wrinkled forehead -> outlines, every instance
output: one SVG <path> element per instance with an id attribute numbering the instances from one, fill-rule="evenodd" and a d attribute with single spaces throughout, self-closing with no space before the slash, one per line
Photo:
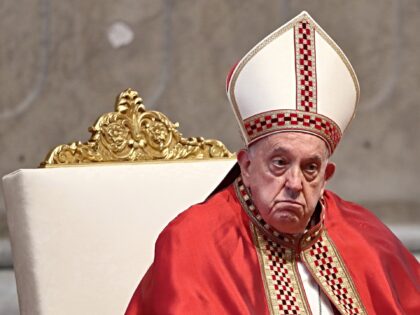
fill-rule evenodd
<path id="1" fill-rule="evenodd" d="M 270 154 L 275 151 L 279 152 L 290 153 L 301 156 L 301 157 L 308 156 L 318 155 L 324 158 L 328 158 L 330 154 L 328 146 L 323 139 L 315 135 L 309 133 L 295 132 L 280 132 L 269 135 L 249 144 L 247 149 L 253 154 L 257 153 L 265 155 L 266 154 Z"/>

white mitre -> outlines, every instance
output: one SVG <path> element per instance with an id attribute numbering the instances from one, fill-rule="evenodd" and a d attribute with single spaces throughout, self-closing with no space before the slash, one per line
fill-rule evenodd
<path id="1" fill-rule="evenodd" d="M 247 145 L 273 133 L 291 131 L 309 133 L 317 136 L 325 141 L 331 154 L 339 142 L 344 131 L 353 117 L 359 98 L 359 84 L 355 73 L 350 63 L 340 48 L 310 16 L 306 11 L 302 13 L 266 37 L 247 53 L 232 70 L 227 79 L 227 93 L 239 123 L 244 138 Z"/>

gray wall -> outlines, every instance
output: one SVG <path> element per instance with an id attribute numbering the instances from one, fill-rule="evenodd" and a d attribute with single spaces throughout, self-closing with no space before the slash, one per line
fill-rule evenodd
<path id="1" fill-rule="evenodd" d="M 50 149 L 56 145 L 76 140 L 88 140 L 87 129 L 101 113 L 112 111 L 115 96 L 129 86 L 139 91 L 147 107 L 162 111 L 175 121 L 179 121 L 184 135 L 221 139 L 232 151 L 242 147 L 238 129 L 224 93 L 225 77 L 230 67 L 264 36 L 303 10 L 307 10 L 344 50 L 354 66 L 361 84 L 361 100 L 356 117 L 333 157 L 339 169 L 329 187 L 344 197 L 368 206 L 388 223 L 420 223 L 420 191 L 418 178 L 420 174 L 420 81 L 418 57 L 420 53 L 420 2 L 416 0 L 351 0 L 286 0 L 280 1 L 258 0 L 143 0 L 97 1 L 8 0 L 0 2 L 0 174 L 4 175 L 16 169 L 36 167 Z M 3 199 L 0 194 L 0 238 L 6 236 Z"/>

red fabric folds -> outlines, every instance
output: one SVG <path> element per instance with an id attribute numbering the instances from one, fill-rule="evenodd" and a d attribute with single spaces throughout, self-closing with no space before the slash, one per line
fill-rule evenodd
<path id="1" fill-rule="evenodd" d="M 326 195 L 327 208 L 325 222 L 325 227 L 336 246 L 347 267 L 368 314 L 388 315 L 399 314 L 415 315 L 420 313 L 420 265 L 414 257 L 385 225 L 378 220 L 372 213 L 358 205 L 341 199 L 329 191 Z"/>
<path id="2" fill-rule="evenodd" d="M 182 213 L 166 227 L 157 240 L 155 251 L 155 260 L 137 288 L 127 309 L 126 315 L 187 315 L 191 314 L 270 315 L 258 258 L 249 228 L 250 220 L 242 209 L 232 186 L 203 203 L 194 206 Z M 399 314 L 420 315 L 420 268 L 417 261 L 391 232 L 370 212 L 355 204 L 342 200 L 331 192 L 326 192 L 326 208 L 325 227 L 344 261 L 368 314 L 388 315 Z"/>

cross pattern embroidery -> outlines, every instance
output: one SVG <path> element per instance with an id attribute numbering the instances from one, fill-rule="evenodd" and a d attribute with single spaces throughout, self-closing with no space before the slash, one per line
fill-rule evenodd
<path id="1" fill-rule="evenodd" d="M 313 132 L 317 132 L 327 138 L 331 148 L 334 149 L 340 140 L 341 136 L 341 132 L 338 126 L 331 120 L 319 114 L 299 111 L 285 110 L 277 110 L 253 116 L 244 121 L 244 126 L 248 135 L 251 140 L 274 130 L 289 130 L 294 128 L 296 129 L 307 130 Z"/>
<path id="2" fill-rule="evenodd" d="M 339 256 L 334 250 L 333 245 L 327 236 L 323 231 L 323 235 L 312 245 L 310 249 L 304 252 L 305 259 L 321 283 L 325 283 L 324 289 L 330 298 L 338 308 L 342 314 L 347 314 L 351 315 L 356 314 L 365 314 L 364 310 L 357 293 L 347 272 L 344 264 Z"/>
<path id="3" fill-rule="evenodd" d="M 296 109 L 303 111 L 317 113 L 316 93 L 317 95 L 316 86 L 316 72 L 315 49 L 315 35 L 314 26 L 304 19 L 294 26 L 295 46 L 296 83 L 297 87 Z"/>

